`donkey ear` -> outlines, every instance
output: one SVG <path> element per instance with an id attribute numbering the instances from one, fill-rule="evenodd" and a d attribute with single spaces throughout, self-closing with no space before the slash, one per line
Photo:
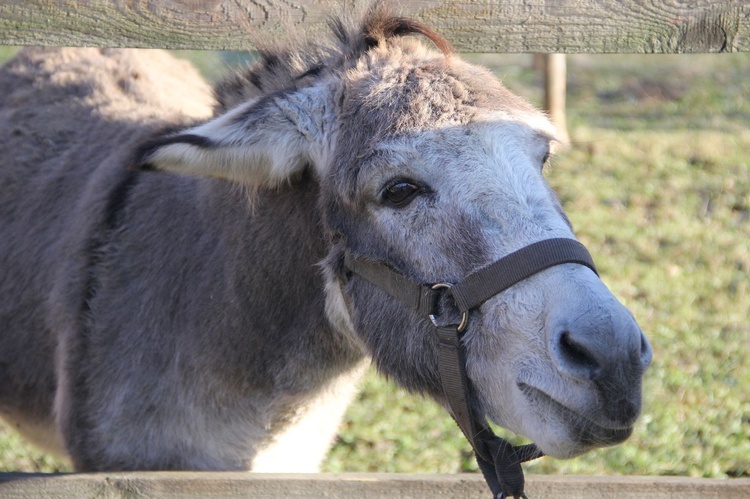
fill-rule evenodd
<path id="1" fill-rule="evenodd" d="M 160 170 L 222 178 L 252 186 L 273 185 L 283 182 L 310 163 L 320 165 L 323 135 L 321 112 L 311 107 L 311 103 L 321 102 L 309 94 L 315 89 L 307 88 L 294 92 L 274 94 L 246 103 L 204 124 L 143 144 L 136 153 L 132 163 L 132 168 Z"/>

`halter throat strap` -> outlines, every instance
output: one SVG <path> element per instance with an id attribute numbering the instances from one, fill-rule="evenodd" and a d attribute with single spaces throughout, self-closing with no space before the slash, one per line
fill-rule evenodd
<path id="1" fill-rule="evenodd" d="M 374 261 L 345 252 L 344 263 L 346 270 L 367 280 L 407 306 L 432 321 L 438 344 L 438 365 L 442 386 L 452 416 L 474 450 L 477 461 L 494 498 L 525 497 L 523 472 L 520 463 L 540 457 L 544 454 L 534 445 L 514 446 L 494 434 L 484 419 L 477 416 L 470 402 L 474 389 L 466 371 L 466 355 L 462 339 L 468 325 L 470 313 L 490 298 L 537 273 L 553 266 L 569 263 L 585 265 L 598 275 L 594 262 L 585 247 L 575 239 L 555 238 L 540 241 L 520 249 L 469 275 L 459 282 L 428 284 L 416 282 L 382 262 Z M 437 320 L 440 297 L 443 293 L 449 296 L 462 316 L 461 324 L 440 325 Z"/>

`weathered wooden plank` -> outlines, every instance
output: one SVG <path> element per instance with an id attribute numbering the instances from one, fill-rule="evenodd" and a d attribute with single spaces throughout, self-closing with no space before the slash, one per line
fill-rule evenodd
<path id="1" fill-rule="evenodd" d="M 97 498 L 228 498 L 232 497 L 275 498 L 314 498 L 341 499 L 355 497 L 365 497 L 373 499 L 411 498 L 416 499 L 485 499 L 489 494 L 485 481 L 477 474 L 435 475 L 363 474 L 330 474 L 308 475 L 270 474 L 263 475 L 240 472 L 131 472 L 126 473 L 69 474 L 65 475 L 21 474 L 0 474 L 0 498 L 32 499 Z M 750 479 L 719 480 L 678 477 L 605 477 L 528 475 L 526 490 L 530 497 L 553 497 L 559 499 L 575 499 L 595 497 L 602 499 L 664 499 L 678 497 L 682 499 L 745 499 L 750 496 Z"/>
<path id="2" fill-rule="evenodd" d="M 460 52 L 610 53 L 658 53 L 750 51 L 750 0 L 701 0 L 664 2 L 649 0 L 401 0 L 402 12 L 428 23 L 449 39 Z M 246 49 L 252 47 L 251 39 L 259 33 L 275 38 L 283 37 L 286 31 L 303 28 L 313 33 L 324 28 L 327 14 L 364 3 L 359 0 L 4 0 L 0 4 L 0 44 L 185 48 L 200 49 Z"/>

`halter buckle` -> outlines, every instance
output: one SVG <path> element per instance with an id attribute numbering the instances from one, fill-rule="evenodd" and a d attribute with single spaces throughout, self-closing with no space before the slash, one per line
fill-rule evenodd
<path id="1" fill-rule="evenodd" d="M 457 327 L 457 332 L 463 332 L 466 328 L 468 324 L 468 311 L 464 311 L 462 314 L 461 320 Z M 436 291 L 445 289 L 449 290 L 453 288 L 453 284 L 449 283 L 437 283 L 432 286 L 431 289 Z M 437 314 L 433 313 L 429 313 L 428 317 L 435 327 L 439 327 L 439 324 L 437 320 Z"/>

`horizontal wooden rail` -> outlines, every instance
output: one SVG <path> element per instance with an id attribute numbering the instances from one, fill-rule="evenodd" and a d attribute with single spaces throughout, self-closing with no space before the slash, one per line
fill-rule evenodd
<path id="1" fill-rule="evenodd" d="M 127 473 L 69 474 L 56 475 L 0 473 L 0 498 L 38 499 L 97 498 L 211 498 L 247 497 L 260 498 L 326 498 L 330 499 L 360 497 L 371 499 L 411 498 L 416 499 L 485 499 L 490 495 L 480 474 L 438 475 L 362 474 L 330 474 L 308 475 L 286 474 L 253 474 L 241 472 L 132 472 Z M 698 499 L 747 499 L 750 495 L 750 479 L 715 480 L 678 477 L 606 477 L 529 475 L 527 479 L 526 493 L 533 498 L 579 499 L 595 497 L 599 499 L 659 499 L 663 498 Z"/>
<path id="2" fill-rule="evenodd" d="M 750 51 L 750 2 L 746 0 L 697 0 L 689 1 L 611 0 L 400 0 L 403 14 L 415 17 L 434 27 L 463 52 L 610 53 L 661 53 Z M 302 27 L 313 34 L 323 29 L 328 15 L 366 2 L 358 0 L 305 0 L 280 2 L 273 0 L 3 0 L 0 4 L 0 45 L 96 46 L 105 47 L 154 47 L 180 49 L 252 49 L 252 38 L 259 36 L 277 38 Z"/>

